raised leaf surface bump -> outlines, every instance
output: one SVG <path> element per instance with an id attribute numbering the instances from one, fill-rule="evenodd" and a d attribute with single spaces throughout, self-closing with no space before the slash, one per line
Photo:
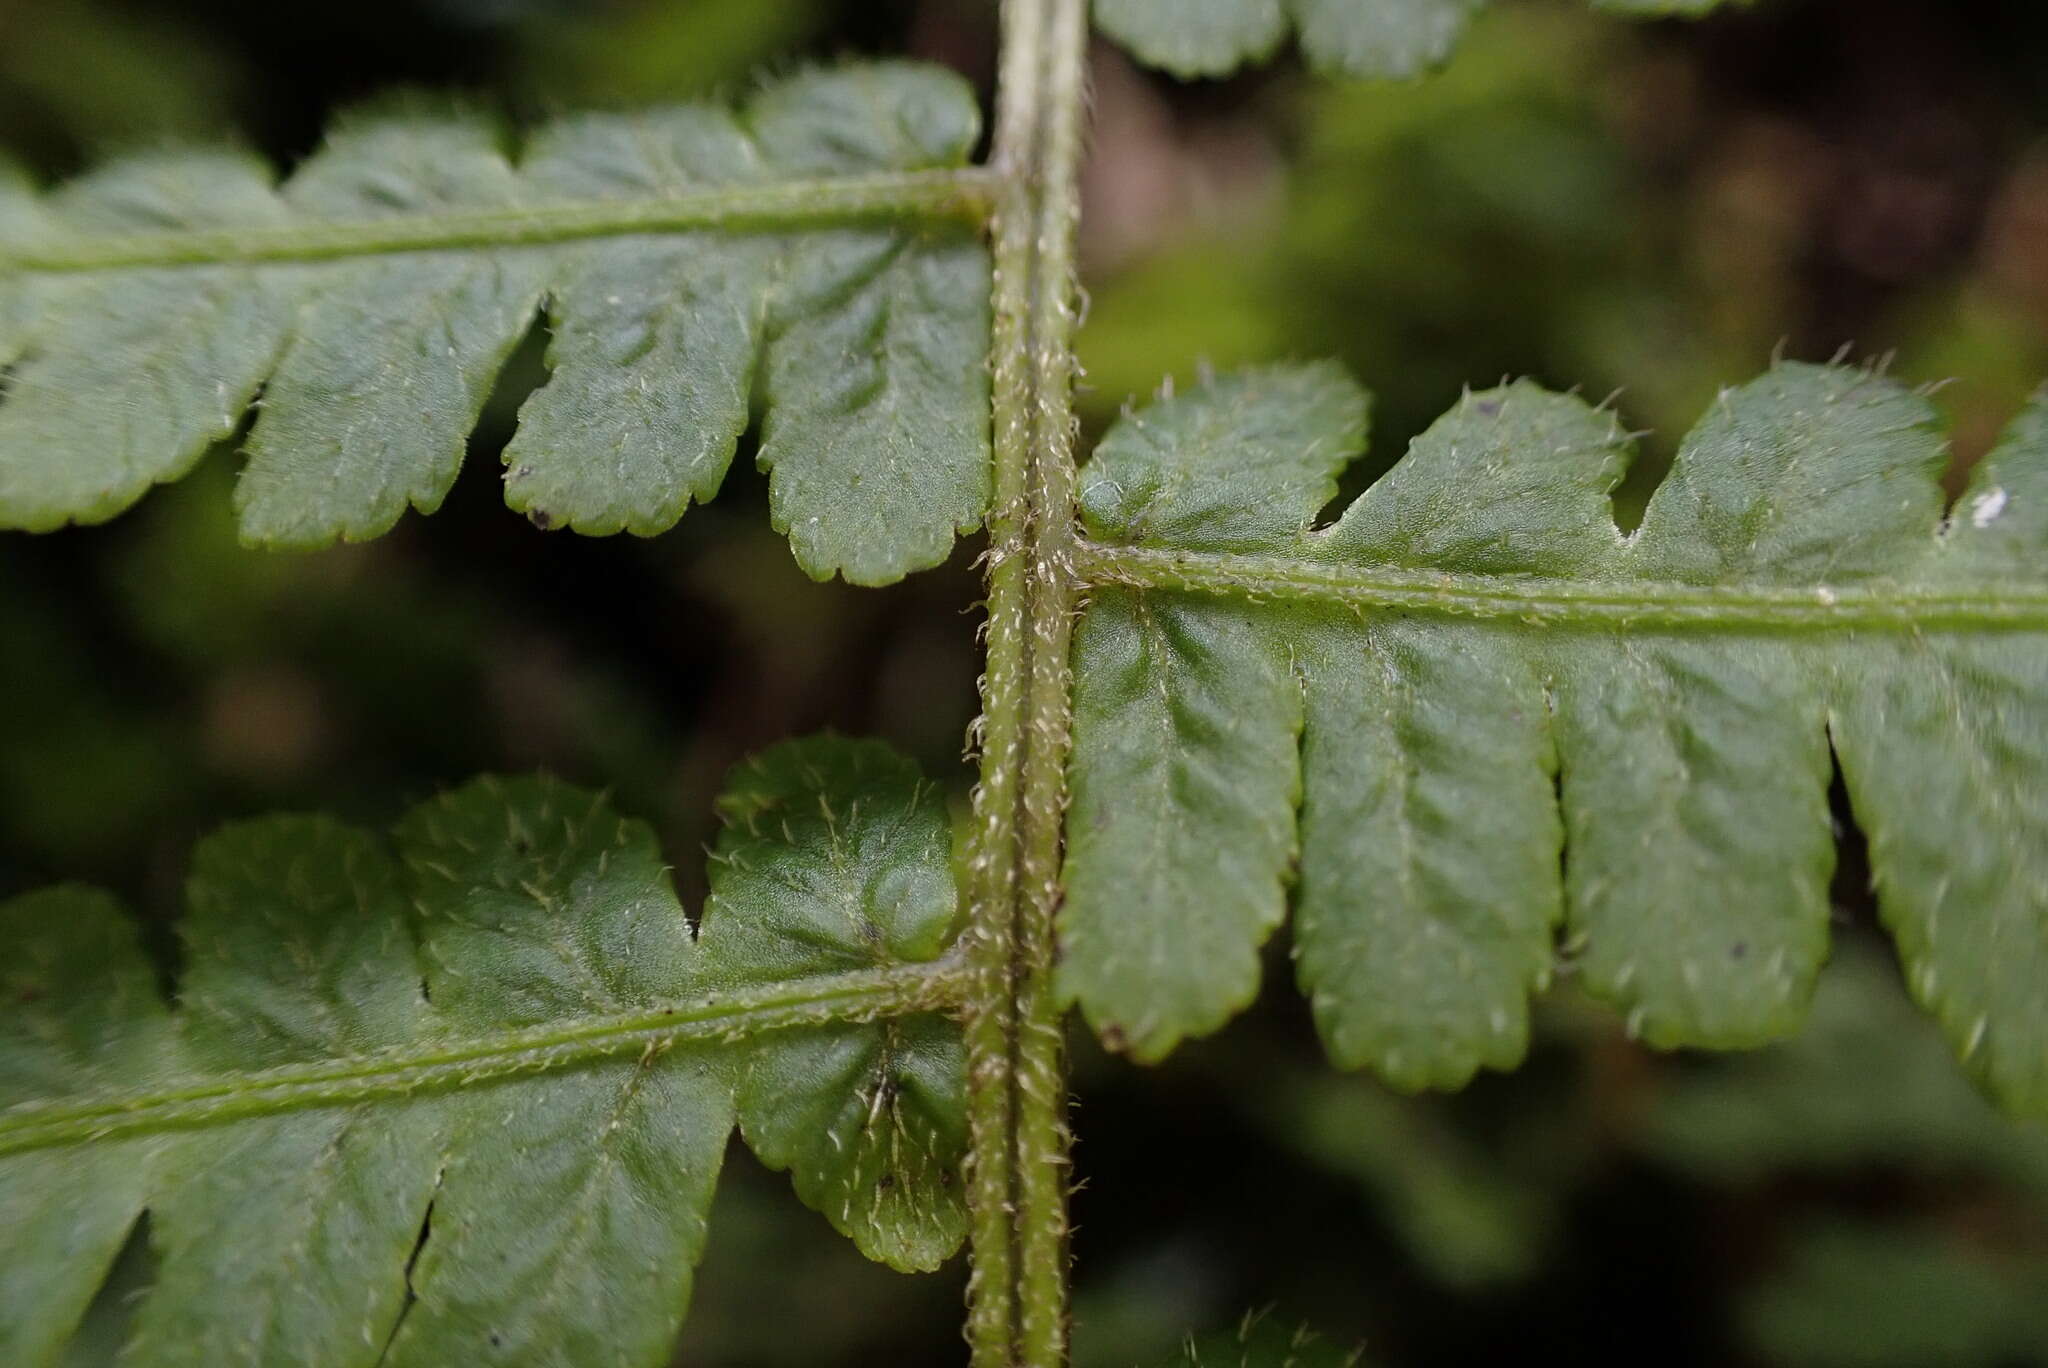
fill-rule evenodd
<path id="1" fill-rule="evenodd" d="M 1614 416 L 1523 382 L 1467 397 L 1326 529 L 1305 525 L 1321 488 L 1359 443 L 1355 417 L 1332 413 L 1296 433 L 1294 454 L 1246 460 L 1239 485 L 1217 483 L 1216 450 L 1261 450 L 1283 419 L 1236 396 L 1286 388 L 1259 372 L 1162 400 L 1107 435 L 1082 476 L 1094 593 L 1078 632 L 1077 746 L 1060 984 L 1097 1026 L 1147 1059 L 1221 1023 L 1257 990 L 1257 952 L 1292 900 L 1297 971 L 1332 1057 L 1406 1087 L 1449 1086 L 1518 1061 L 1527 1044 L 1527 995 L 1548 981 L 1560 952 L 1586 986 L 1624 1011 L 1632 1032 L 1659 1046 L 1745 1047 L 1797 1029 L 1826 955 L 1834 840 L 1827 793 L 1838 759 L 1909 980 L 1979 1079 L 2014 1110 L 2048 1111 L 2048 696 L 2048 588 L 2039 569 L 2048 527 L 2048 400 L 2032 404 L 1947 515 L 1938 482 L 1947 454 L 1925 398 L 1867 370 L 1787 364 L 1723 395 L 1692 433 L 1633 536 L 1618 533 L 1608 503 L 1630 447 Z"/>
<path id="2" fill-rule="evenodd" d="M 783 979 L 866 972 L 937 959 L 951 943 L 961 911 L 950 867 L 950 825 L 943 797 L 920 777 L 915 766 L 879 743 L 828 739 L 774 749 L 737 771 L 720 806 L 726 826 L 713 855 L 713 887 L 702 935 L 712 978 L 739 987 Z M 963 1046 L 958 1026 L 934 1014 L 766 1036 L 752 1047 L 739 1093 L 739 1127 L 765 1164 L 790 1171 L 798 1193 L 871 1257 L 905 1270 L 934 1268 L 960 1246 L 966 1229 L 959 1174 L 966 1150 Z"/>
<path id="3" fill-rule="evenodd" d="M 951 74 L 903 63 L 804 72 L 763 88 L 738 110 L 695 106 L 566 118 L 536 133 L 515 163 L 501 129 L 476 116 L 419 107 L 349 117 L 282 186 L 254 159 L 211 151 L 166 152 L 122 161 L 40 198 L 0 173 L 0 366 L 12 366 L 0 409 L 0 526 L 36 530 L 109 518 L 234 434 L 261 393 L 236 499 L 244 539 L 265 546 L 312 547 L 381 535 L 410 508 L 431 513 L 451 488 L 479 414 L 510 354 L 541 316 L 550 327 L 549 379 L 527 402 L 505 457 L 506 501 L 540 526 L 654 535 L 719 489 L 759 390 L 773 515 L 809 574 L 882 584 L 945 559 L 956 536 L 978 526 L 988 501 L 988 257 L 963 209 L 980 119 L 970 88 Z"/>
<path id="4" fill-rule="evenodd" d="M 0 1009 L 0 1211 L 6 1212 L 0 1338 L 8 1364 L 55 1364 L 142 1212 L 158 1267 L 127 1328 L 120 1362 L 345 1365 L 480 1363 L 655 1364 L 666 1360 L 681 1321 L 724 1148 L 737 1118 L 770 1163 L 794 1168 L 798 1190 L 873 1255 L 904 1267 L 934 1267 L 959 1245 L 962 1223 L 952 1197 L 965 1134 L 957 1025 L 940 1013 L 957 1001 L 950 838 L 944 805 L 907 764 L 879 747 L 829 739 L 783 747 L 738 781 L 721 867 L 702 942 L 677 904 L 651 833 L 597 796 L 551 780 L 484 780 L 415 808 L 388 839 L 323 818 L 267 818 L 230 827 L 202 843 L 192 862 L 176 1010 L 167 1010 L 125 918 L 100 894 L 64 888 L 0 903 L 0 922 L 18 950 Z M 761 775 L 780 775 L 779 809 L 759 803 Z"/>

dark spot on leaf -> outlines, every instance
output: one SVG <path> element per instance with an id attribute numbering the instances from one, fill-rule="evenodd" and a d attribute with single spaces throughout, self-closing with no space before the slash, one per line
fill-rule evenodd
<path id="1" fill-rule="evenodd" d="M 553 515 L 542 509 L 532 509 L 527 516 L 531 524 L 538 529 L 545 531 L 551 529 L 554 525 Z"/>
<path id="2" fill-rule="evenodd" d="M 499 1332 L 493 1330 L 487 1335 L 488 1342 L 491 1348 L 495 1349 L 502 1348 L 503 1344 L 502 1337 Z"/>
<path id="3" fill-rule="evenodd" d="M 1126 1031 L 1120 1026 L 1112 1023 L 1102 1027 L 1100 1031 L 1101 1040 L 1105 1047 L 1113 1052 L 1123 1052 L 1129 1048 L 1129 1041 Z"/>
<path id="4" fill-rule="evenodd" d="M 1503 405 L 1501 400 L 1487 400 L 1475 403 L 1475 408 L 1481 415 L 1489 417 L 1496 417 L 1500 415 Z"/>
<path id="5" fill-rule="evenodd" d="M 885 1192 L 890 1191 L 896 1184 L 896 1176 L 892 1173 L 884 1173 L 878 1183 L 878 1191 Z"/>
<path id="6" fill-rule="evenodd" d="M 1731 958 L 1739 960 L 1746 956 L 1748 948 L 1747 943 L 1743 941 L 1737 941 L 1731 948 L 1730 952 Z"/>
<path id="7" fill-rule="evenodd" d="M 21 1004 L 29 1004 L 40 1000 L 44 995 L 43 991 L 38 985 L 30 984 L 22 986 L 17 995 L 17 1002 Z"/>

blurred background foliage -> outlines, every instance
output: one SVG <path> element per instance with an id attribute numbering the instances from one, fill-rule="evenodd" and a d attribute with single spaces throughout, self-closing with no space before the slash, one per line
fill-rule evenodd
<path id="1" fill-rule="evenodd" d="M 1939 392 L 1963 471 L 2048 371 L 2048 13 L 2031 0 L 1780 0 L 1698 25 L 1618 26 L 1563 0 L 1498 5 L 1447 73 L 1418 87 L 1318 84 L 1289 67 L 1180 88 L 1097 51 L 1095 151 L 1087 175 L 1084 421 L 1095 431 L 1166 376 L 1278 357 L 1341 355 L 1379 394 L 1373 474 L 1466 385 L 1521 374 L 1616 401 L 1645 443 L 1626 518 L 1704 404 L 1781 353 L 1824 359 L 1845 346 Z M 1407 1099 L 1325 1067 L 1295 995 L 1278 987 L 1245 1022 L 1152 1072 L 1076 1044 L 1080 1365 L 1239 1361 L 1238 1315 L 1264 1307 L 1253 1337 L 1321 1329 L 1301 1362 L 1456 1365 L 1545 1358 L 1778 1368 L 2016 1368 L 2048 1364 L 2048 1134 L 1998 1120 L 1965 1085 L 1874 934 L 1857 836 L 1844 822 L 1837 956 L 1803 1036 L 1747 1058 L 1653 1057 L 1565 986 L 1544 1005 L 1530 1066 L 1452 1097 Z M 959 784 L 976 673 L 974 546 L 947 567 L 882 593 L 807 582 L 767 527 L 762 481 L 748 473 L 659 541 L 542 535 L 498 505 L 495 460 L 518 402 L 542 376 L 538 333 L 505 378 L 448 507 L 375 544 L 298 557 L 238 550 L 227 511 L 232 452 L 107 527 L 0 542 L 0 895 L 60 877 L 109 883 L 129 897 L 169 967 L 183 858 L 194 835 L 230 815 L 316 805 L 373 821 L 472 771 L 545 767 L 616 793 L 661 828 L 687 900 L 699 897 L 711 798 L 727 765 L 779 737 L 827 726 L 889 738 Z M 519 126 L 559 109 L 703 95 L 800 61 L 906 50 L 988 82 L 994 32 L 984 0 L 0 0 L 0 148 L 53 180 L 121 148 L 197 136 L 239 136 L 287 165 L 310 151 L 333 108 L 396 86 L 455 87 Z M 737 1150 L 678 1365 L 955 1363 L 962 1271 L 908 1279 L 866 1265 Z"/>

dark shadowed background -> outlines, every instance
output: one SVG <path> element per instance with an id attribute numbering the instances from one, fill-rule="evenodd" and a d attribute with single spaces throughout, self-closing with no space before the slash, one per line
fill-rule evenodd
<path id="1" fill-rule="evenodd" d="M 1603 22 L 1572 0 L 1527 0 L 1490 13 L 1447 74 L 1415 87 L 1309 81 L 1292 63 L 1225 82 L 1175 87 L 1100 49 L 1083 247 L 1092 314 L 1082 344 L 1091 431 L 1168 375 L 1281 357 L 1342 356 L 1377 392 L 1376 470 L 1467 384 L 1522 374 L 1617 401 L 1650 453 L 1621 500 L 1625 519 L 1716 388 L 1753 376 L 1776 351 L 1821 360 L 1845 347 L 1939 390 L 1964 470 L 2048 371 L 2048 8 L 2029 0 L 1776 0 L 1696 26 Z M 1392 1365 L 1554 1360 L 1777 1368 L 2013 1368 L 2048 1364 L 2048 1134 L 2002 1123 L 1967 1088 L 1873 932 L 1856 833 L 1844 827 L 1837 954 L 1805 1036 L 1749 1058 L 1653 1057 L 1565 985 L 1547 1001 L 1531 1065 L 1450 1098 L 1404 1099 L 1326 1067 L 1291 989 L 1158 1071 L 1136 1071 L 1077 1041 L 1079 1364 L 1129 1368 L 1257 1307 Z M 0 895 L 62 877 L 113 885 L 140 911 L 167 963 L 186 850 L 221 818 L 315 805 L 374 822 L 474 771 L 543 768 L 616 790 L 623 809 L 656 821 L 692 905 L 721 773 L 748 750 L 822 726 L 888 738 L 964 789 L 963 739 L 975 706 L 975 544 L 942 569 L 881 592 L 809 583 L 768 528 L 763 485 L 743 456 L 723 496 L 656 541 L 539 532 L 498 504 L 496 460 L 518 402 L 542 377 L 539 331 L 508 370 L 446 509 L 371 545 L 293 557 L 240 551 L 230 522 L 231 449 L 104 528 L 0 541 Z M 289 166 L 337 107 L 399 87 L 457 88 L 516 128 L 558 110 L 742 89 L 758 72 L 851 54 L 913 52 L 988 83 L 994 15 L 977 0 L 0 0 L 0 149 L 55 180 L 109 152 L 189 137 L 239 136 Z M 869 1266 L 736 1148 L 678 1365 L 937 1365 L 960 1361 L 961 1270 L 912 1279 Z"/>

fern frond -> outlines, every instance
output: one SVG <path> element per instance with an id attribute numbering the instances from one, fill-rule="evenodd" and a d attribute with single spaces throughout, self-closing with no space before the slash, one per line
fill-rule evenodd
<path id="1" fill-rule="evenodd" d="M 1410 79 L 1444 63 L 1472 20 L 1491 0 L 1097 0 L 1095 9 L 1099 26 L 1144 62 L 1185 79 L 1222 76 L 1272 56 L 1293 32 L 1312 68 L 1329 76 Z M 1726 4 L 1745 4 L 1751 0 L 1589 0 L 1594 9 L 1636 17 L 1701 16 Z"/>
<path id="2" fill-rule="evenodd" d="M 735 776 L 701 936 L 693 938 L 646 826 L 617 817 L 603 798 L 548 780 L 480 781 L 415 809 L 386 840 L 321 817 L 269 818 L 232 826 L 202 843 L 192 865 L 177 1006 L 167 1008 L 124 916 L 103 893 L 65 886 L 0 904 L 9 960 L 0 983 L 0 1362 L 28 1366 L 55 1362 L 142 1210 L 161 1269 L 135 1313 L 123 1363 L 342 1365 L 492 1363 L 652 1364 L 665 1361 L 682 1315 L 720 1162 L 735 1120 L 758 1152 L 868 1255 L 902 1268 L 936 1267 L 964 1234 L 957 1179 L 965 1132 L 959 1029 L 939 1013 L 958 1005 L 964 972 L 948 954 L 957 913 L 945 803 L 886 747 L 827 738 L 781 746 Z"/>
<path id="3" fill-rule="evenodd" d="M 431 513 L 445 497 L 498 372 L 544 303 L 553 329 L 550 379 L 526 404 L 506 457 L 506 502 L 542 526 L 654 535 L 720 488 L 758 380 L 768 403 L 759 461 L 771 474 L 771 515 L 808 573 L 879 584 L 943 560 L 956 536 L 977 527 L 988 503 L 988 262 L 976 232 L 981 182 L 964 164 L 980 133 L 973 92 L 949 72 L 897 64 L 810 72 L 764 88 L 739 111 L 697 106 L 565 119 L 537 133 L 515 169 L 490 123 L 455 113 L 389 110 L 348 119 L 280 189 L 261 162 L 223 150 L 158 153 L 112 164 L 39 200 L 0 177 L 0 368 L 12 366 L 0 407 L 0 526 L 38 530 L 115 516 L 155 483 L 179 478 L 262 397 L 236 499 L 245 540 L 263 546 L 308 547 L 378 536 L 411 507 Z"/>
<path id="4" fill-rule="evenodd" d="M 1125 420 L 1085 470 L 1083 574 L 1098 586 L 1076 638 L 1077 733 L 1061 984 L 1101 1030 L 1149 1060 L 1222 1023 L 1257 992 L 1259 947 L 1294 899 L 1297 970 L 1333 1059 L 1408 1088 L 1461 1085 L 1480 1067 L 1511 1068 L 1527 1048 L 1527 996 L 1552 977 L 1557 935 L 1585 986 L 1625 1010 L 1631 1031 L 1656 1046 L 1752 1046 L 1798 1027 L 1829 942 L 1831 748 L 1868 841 L 1880 905 L 1913 987 L 1977 1077 L 2011 1109 L 2048 1113 L 2048 491 L 2048 395 L 2026 410 L 1944 519 L 1945 448 L 1927 399 L 1866 371 L 1787 364 L 1723 397 L 1694 431 L 1634 535 L 1617 532 L 1608 500 L 1630 452 L 1615 416 L 1524 382 L 1467 397 L 1327 530 L 1312 526 L 1363 437 L 1365 397 L 1333 366 L 1231 375 Z"/>

